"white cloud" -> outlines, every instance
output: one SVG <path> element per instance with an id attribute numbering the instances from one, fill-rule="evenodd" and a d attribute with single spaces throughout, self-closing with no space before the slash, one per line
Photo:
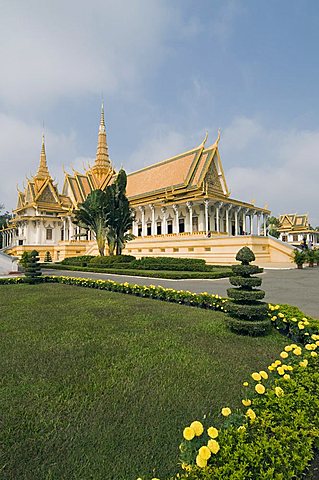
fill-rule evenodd
<path id="1" fill-rule="evenodd" d="M 176 18 L 176 13 L 168 3 L 157 0 L 135 0 L 131 2 L 120 0 L 95 0 L 88 2 L 84 0 L 57 0 L 53 2 L 12 0 L 1 5 L 0 52 L 1 70 L 6 73 L 0 76 L 0 99 L 6 105 L 32 105 L 33 109 L 44 102 L 48 104 L 62 96 L 76 96 L 80 94 L 100 94 L 103 90 L 106 95 L 116 91 L 134 89 L 145 75 L 159 64 L 167 51 L 166 41 Z"/>
<path id="2" fill-rule="evenodd" d="M 266 202 L 275 215 L 286 213 L 309 213 L 310 219 L 313 226 L 319 225 L 318 192 L 319 164 L 318 158 L 319 146 L 319 131 L 277 130 L 263 126 L 258 120 L 247 118 L 238 118 L 225 130 L 221 145 L 221 152 L 228 182 L 232 197 L 247 201 L 256 200 L 257 205 L 263 206 Z"/>
<path id="3" fill-rule="evenodd" d="M 0 203 L 4 203 L 6 209 L 10 209 L 15 208 L 17 199 L 16 185 L 18 184 L 20 189 L 23 189 L 26 178 L 35 175 L 38 168 L 40 158 L 42 129 L 41 125 L 26 123 L 13 117 L 11 117 L 0 113 L 0 134 L 1 156 L 1 169 L 2 175 L 0 187 Z M 76 143 L 74 134 L 67 135 L 59 135 L 49 130 L 46 133 L 46 151 L 49 170 L 52 177 L 61 181 L 63 173 L 62 168 L 63 164 L 70 168 L 71 159 L 76 157 Z M 60 190 L 63 185 L 59 182 Z"/>
<path id="4" fill-rule="evenodd" d="M 153 132 L 148 137 L 131 155 L 127 160 L 125 167 L 129 173 L 130 172 L 161 161 L 188 150 L 197 144 L 192 145 L 192 139 L 189 139 L 185 134 L 178 132 L 166 125 L 161 125 L 154 128 Z"/>

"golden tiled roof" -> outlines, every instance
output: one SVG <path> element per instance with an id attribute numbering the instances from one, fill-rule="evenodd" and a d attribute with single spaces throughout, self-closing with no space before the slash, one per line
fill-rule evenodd
<path id="1" fill-rule="evenodd" d="M 296 214 L 284 214 L 279 216 L 280 227 L 279 228 L 280 231 L 293 231 L 309 229 L 310 228 L 308 214 L 298 214 L 294 213 Z"/>

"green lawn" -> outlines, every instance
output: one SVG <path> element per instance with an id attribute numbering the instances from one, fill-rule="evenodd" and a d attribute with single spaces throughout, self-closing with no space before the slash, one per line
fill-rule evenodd
<path id="1" fill-rule="evenodd" d="M 264 368 L 276 357 L 286 340 L 278 334 L 259 339 L 235 336 L 226 329 L 222 313 L 209 311 L 126 295 L 63 285 L 40 284 L 36 286 L 18 285 L 0 286 L 0 383 L 0 478 L 16 480 L 71 479 L 135 480 L 140 475 L 155 475 L 161 478 L 176 471 L 179 444 L 183 427 L 212 410 L 217 413 L 222 406 L 236 406 L 240 403 L 242 382 L 252 370 Z"/>

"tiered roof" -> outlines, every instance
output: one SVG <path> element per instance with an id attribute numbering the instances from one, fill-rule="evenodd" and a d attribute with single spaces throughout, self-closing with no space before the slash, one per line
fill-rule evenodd
<path id="1" fill-rule="evenodd" d="M 305 232 L 312 231 L 309 223 L 309 219 L 308 214 L 300 214 L 294 213 L 296 214 L 284 214 L 279 216 L 280 227 L 278 229 L 279 231 L 284 232 Z"/>

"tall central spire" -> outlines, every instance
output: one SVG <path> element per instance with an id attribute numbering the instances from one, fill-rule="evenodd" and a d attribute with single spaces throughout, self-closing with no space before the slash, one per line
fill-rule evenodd
<path id="1" fill-rule="evenodd" d="M 109 157 L 107 141 L 106 136 L 106 132 L 104 114 L 104 105 L 102 101 L 101 109 L 101 113 L 99 129 L 98 136 L 98 142 L 95 163 L 93 169 L 98 173 L 104 173 L 110 170 L 111 164 Z"/>
<path id="2" fill-rule="evenodd" d="M 42 136 L 42 142 L 40 158 L 40 162 L 37 174 L 36 173 L 36 178 L 41 179 L 45 179 L 49 177 L 50 179 L 50 174 L 49 172 L 47 163 L 46 158 L 45 146 L 45 142 L 44 133 Z"/>

